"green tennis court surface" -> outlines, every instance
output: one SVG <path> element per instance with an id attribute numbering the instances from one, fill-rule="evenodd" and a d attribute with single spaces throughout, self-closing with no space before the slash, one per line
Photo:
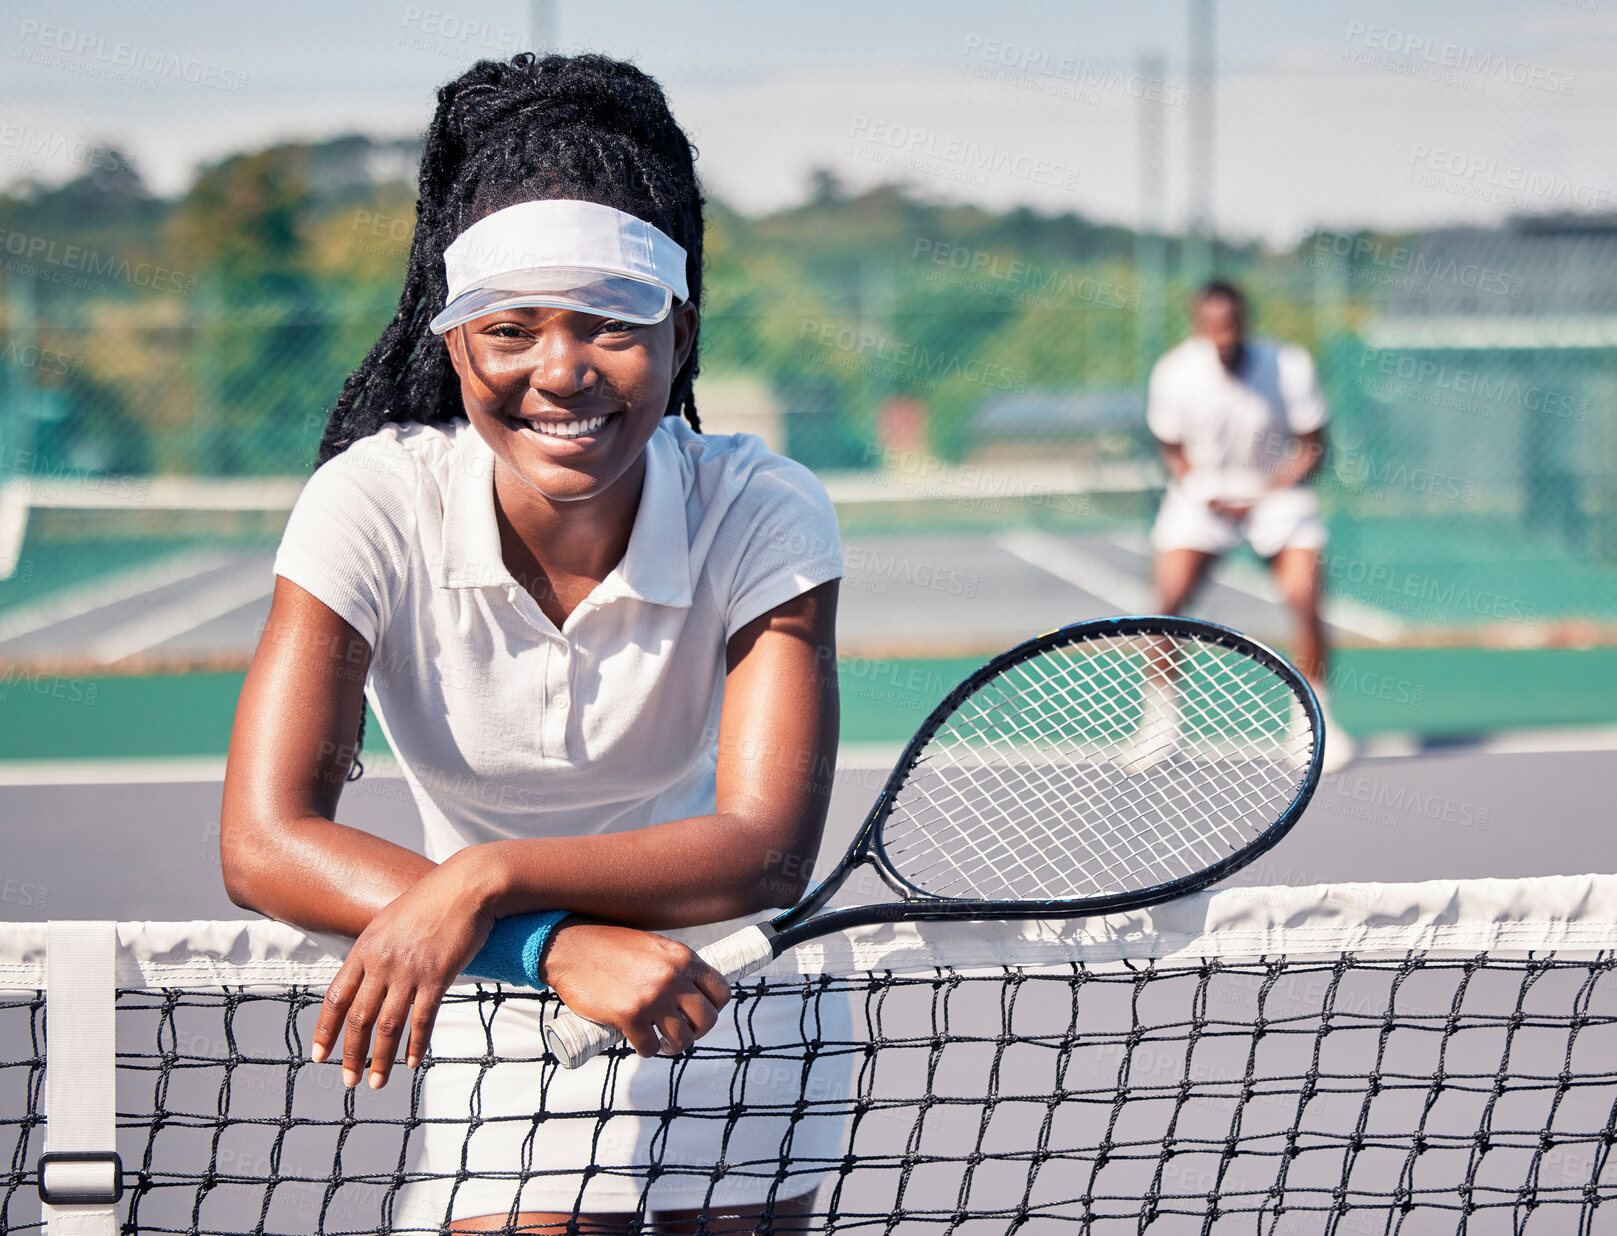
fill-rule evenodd
<path id="1" fill-rule="evenodd" d="M 73 666 L 76 673 L 245 665 L 268 610 L 275 529 L 285 510 L 202 509 L 77 511 L 51 508 L 29 515 L 13 561 L 0 543 L 0 664 Z M 962 524 L 948 502 L 871 513 L 856 504 L 838 509 L 844 524 L 844 568 L 838 642 L 844 652 L 906 657 L 993 653 L 1037 632 L 1083 619 L 1156 611 L 1151 554 L 1140 515 Z M 1426 518 L 1415 535 L 1403 521 L 1360 519 L 1334 532 L 1326 575 L 1325 619 L 1337 644 L 1381 647 L 1470 643 L 1521 648 L 1617 641 L 1617 566 L 1551 553 L 1508 521 Z M 1289 639 L 1292 623 L 1260 563 L 1239 553 L 1212 575 L 1193 612 L 1271 643 Z M 263 497 L 224 491 L 232 502 L 284 497 L 282 484 Z"/>
<path id="2" fill-rule="evenodd" d="M 1472 734 L 1521 726 L 1610 724 L 1617 713 L 1609 688 L 1617 679 L 1617 647 L 1586 650 L 1497 650 L 1461 649 L 1346 649 L 1338 652 L 1330 675 L 1332 708 L 1342 726 L 1356 736 L 1396 733 L 1430 736 Z M 981 663 L 975 658 L 892 660 L 851 658 L 841 665 L 843 743 L 903 741 L 939 698 Z"/>
<path id="3" fill-rule="evenodd" d="M 1423 736 L 1467 735 L 1525 726 L 1608 725 L 1615 717 L 1611 683 L 1617 682 L 1617 647 L 1586 650 L 1346 649 L 1338 653 L 1331 675 L 1333 709 L 1341 725 L 1356 736 L 1396 733 Z M 66 677 L 9 667 L 0 670 L 0 748 L 8 759 L 183 757 L 224 755 L 243 675 L 239 672 L 143 676 Z M 896 744 L 906 741 L 936 702 L 982 662 L 978 657 L 906 659 L 847 657 L 839 665 L 843 744 Z M 373 752 L 383 749 L 379 725 L 367 725 L 367 747 Z"/>

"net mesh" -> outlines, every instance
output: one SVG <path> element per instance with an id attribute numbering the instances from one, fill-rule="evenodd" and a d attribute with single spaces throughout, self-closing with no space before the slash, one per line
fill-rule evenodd
<path id="1" fill-rule="evenodd" d="M 118 1147 L 125 1164 L 125 1232 L 438 1232 L 449 1214 L 506 1214 L 519 1195 L 577 1219 L 545 1231 L 651 1231 L 652 1215 L 685 1214 L 689 1231 L 1306 1233 L 1598 1232 L 1617 1196 L 1617 916 L 1617 880 L 1587 879 L 1298 890 L 1234 889 L 1095 924 L 889 926 L 832 938 L 739 988 L 720 1027 L 687 1056 L 627 1077 L 621 1055 L 594 1062 L 583 1086 L 539 1053 L 523 1058 L 521 1023 L 556 1007 L 543 995 L 480 986 L 453 990 L 443 1016 L 456 1025 L 413 1077 L 400 1069 L 384 1091 L 344 1090 L 335 1065 L 310 1063 L 307 1050 L 328 962 L 273 970 L 304 981 L 269 984 L 263 965 L 177 966 L 172 938 L 148 951 L 157 960 L 118 992 Z M 48 1123 L 42 1107 L 48 1000 L 15 964 L 0 1002 L 0 1143 L 7 1162 L 0 1228 L 41 1231 L 33 1170 Z M 456 1104 L 431 1102 L 432 1075 L 455 1076 Z M 766 1217 L 727 1218 L 750 1202 Z"/>
<path id="2" fill-rule="evenodd" d="M 883 828 L 886 855 L 908 880 L 933 895 L 982 899 L 1069 899 L 1135 891 L 1195 873 L 1247 846 L 1271 827 L 1301 790 L 1317 738 L 1297 694 L 1284 678 L 1240 651 L 1205 638 L 1147 629 L 1125 635 L 1104 634 L 1055 646 L 1002 671 L 966 697 L 924 747 Z"/>

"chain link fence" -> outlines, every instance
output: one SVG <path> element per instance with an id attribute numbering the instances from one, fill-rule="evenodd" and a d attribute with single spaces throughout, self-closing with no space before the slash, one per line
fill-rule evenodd
<path id="1" fill-rule="evenodd" d="M 892 163 L 892 183 L 854 190 L 824 169 L 795 208 L 748 216 L 711 199 L 699 398 L 710 429 L 756 431 L 824 476 L 851 532 L 1027 525 L 1141 541 L 1159 497 L 1162 475 L 1143 415 L 1149 366 L 1186 333 L 1186 295 L 1211 272 L 1243 284 L 1253 302 L 1255 334 L 1301 343 L 1316 357 L 1332 412 L 1329 454 L 1317 480 L 1332 528 L 1329 588 L 1397 619 L 1406 635 L 1482 624 L 1581 641 L 1617 621 L 1617 216 L 1610 203 L 1525 185 L 1509 222 L 1421 231 L 1308 230 L 1288 243 L 1215 244 L 1199 232 L 1100 224 L 1073 213 L 947 205 L 912 187 L 871 119 L 855 117 L 853 136 Z M 308 475 L 327 409 L 393 310 L 413 230 L 415 142 L 347 138 L 245 151 L 203 169 L 181 195 L 150 195 L 128 155 L 107 148 L 62 186 L 15 185 L 0 202 L 0 493 L 120 510 L 97 521 L 60 515 L 29 523 L 31 536 L 54 525 L 106 536 L 149 534 L 161 503 L 107 500 L 155 476 L 235 481 Z M 1191 87 L 1148 75 L 1161 89 L 1139 92 L 1141 139 L 1153 141 L 1151 106 L 1180 119 Z M 1435 178 L 1432 192 L 1458 193 L 1477 178 L 1418 152 L 1410 176 Z M 1393 53 L 1349 22 L 1345 45 L 1386 58 Z M 947 172 L 944 154 L 920 152 L 920 171 Z M 966 38 L 966 69 L 987 54 Z M 1020 78 L 994 87 L 1027 95 Z"/>
<path id="2" fill-rule="evenodd" d="M 1154 508 L 1161 476 L 1144 419 L 1144 383 L 1153 359 L 1186 331 L 1178 242 L 1055 223 L 1018 244 L 983 228 L 959 231 L 898 193 L 824 201 L 797 217 L 750 221 L 718 213 L 703 337 L 702 401 L 712 428 L 757 431 L 828 477 L 856 529 L 1032 523 L 1142 531 Z M 1407 237 L 1317 232 L 1286 253 L 1221 250 L 1218 265 L 1253 296 L 1256 333 L 1302 342 L 1316 358 L 1332 412 L 1331 452 L 1318 480 L 1332 525 L 1332 588 L 1422 624 L 1617 618 L 1617 337 L 1617 228 L 1569 218 L 1559 224 Z M 180 273 L 157 259 L 103 250 L 47 223 L 48 203 L 7 235 L 29 237 L 21 254 L 5 254 L 0 451 L 8 484 L 49 482 L 100 494 L 153 474 L 217 478 L 306 475 L 331 400 L 391 312 L 409 230 L 377 205 L 348 207 L 348 255 L 377 267 L 373 280 L 351 271 L 240 274 L 219 263 Z M 868 236 L 873 212 L 885 212 L 885 238 Z"/>

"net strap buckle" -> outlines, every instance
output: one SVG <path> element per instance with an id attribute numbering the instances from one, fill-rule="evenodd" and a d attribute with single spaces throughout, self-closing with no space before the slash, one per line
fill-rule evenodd
<path id="1" fill-rule="evenodd" d="M 114 1151 L 47 1151 L 38 1159 L 37 1186 L 41 1202 L 54 1206 L 101 1206 L 115 1204 L 123 1194 L 123 1164 L 120 1156 Z M 85 1170 L 85 1166 L 98 1164 L 110 1168 L 110 1176 L 103 1182 L 102 1173 Z"/>
<path id="2" fill-rule="evenodd" d="M 116 978 L 119 949 L 116 924 L 109 921 L 51 921 L 47 927 L 45 981 L 48 1015 L 45 1079 L 45 1152 L 38 1161 L 37 1188 L 43 1204 L 46 1236 L 118 1236 L 120 1225 L 116 1203 L 123 1193 L 122 1163 L 116 1152 Z"/>

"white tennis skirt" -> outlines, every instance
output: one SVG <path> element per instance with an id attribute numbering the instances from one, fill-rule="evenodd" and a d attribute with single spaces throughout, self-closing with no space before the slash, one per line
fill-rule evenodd
<path id="1" fill-rule="evenodd" d="M 676 1057 L 599 1057 L 570 1072 L 546 1056 L 541 1026 L 560 1007 L 554 1000 L 508 999 L 498 984 L 453 989 L 437 1016 L 418 1112 L 423 1122 L 412 1134 L 410 1174 L 430 1177 L 402 1187 L 392 1209 L 395 1230 L 433 1229 L 450 1220 L 523 1211 L 602 1214 L 754 1205 L 809 1193 L 844 1158 L 854 1052 L 847 993 L 799 988 L 760 998 L 751 983 L 722 1010 L 719 1023 L 691 1051 Z"/>

